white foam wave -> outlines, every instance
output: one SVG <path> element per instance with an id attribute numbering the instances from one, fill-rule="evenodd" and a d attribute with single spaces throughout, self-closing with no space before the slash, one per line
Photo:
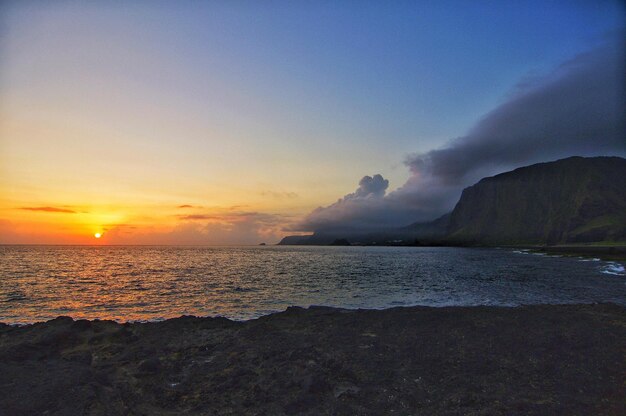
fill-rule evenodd
<path id="1" fill-rule="evenodd" d="M 626 271 L 624 265 L 617 263 L 608 263 L 601 271 L 601 273 L 623 276 L 626 275 Z"/>

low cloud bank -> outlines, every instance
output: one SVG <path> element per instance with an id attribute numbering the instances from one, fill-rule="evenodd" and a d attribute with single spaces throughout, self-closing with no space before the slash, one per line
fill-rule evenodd
<path id="1" fill-rule="evenodd" d="M 559 66 L 549 75 L 520 83 L 503 103 L 487 114 L 465 135 L 452 140 L 444 147 L 408 157 L 406 162 L 411 174 L 406 183 L 394 191 L 387 193 L 388 182 L 381 175 L 367 176 L 362 178 L 356 191 L 343 197 L 333 204 L 315 209 L 293 228 L 297 230 L 317 231 L 356 228 L 376 228 L 407 225 L 412 222 L 430 220 L 451 210 L 460 195 L 462 189 L 482 178 L 525 165 L 576 155 L 587 156 L 610 155 L 626 156 L 626 95 L 624 77 L 626 73 L 624 32 L 619 32 L 618 38 L 588 52 L 579 55 Z"/>
<path id="2" fill-rule="evenodd" d="M 176 215 L 180 222 L 170 229 L 165 230 L 145 228 L 137 229 L 125 225 L 115 226 L 105 230 L 107 241 L 112 244 L 150 244 L 158 240 L 160 244 L 205 245 L 226 245 L 257 244 L 261 242 L 276 242 L 283 236 L 282 224 L 292 219 L 285 215 L 256 212 L 236 211 L 226 208 L 218 212 L 183 215 Z"/>
<path id="3" fill-rule="evenodd" d="M 55 207 L 47 206 L 43 206 L 41 207 L 23 207 L 19 208 L 22 210 L 31 211 L 43 212 L 54 213 L 63 213 L 74 214 L 77 212 L 71 209 Z"/>

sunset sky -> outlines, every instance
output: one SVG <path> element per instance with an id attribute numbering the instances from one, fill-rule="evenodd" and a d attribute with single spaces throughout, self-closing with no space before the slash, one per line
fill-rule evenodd
<path id="1" fill-rule="evenodd" d="M 411 209 L 388 205 L 388 195 L 398 195 L 414 186 L 424 153 L 472 139 L 487 128 L 480 121 L 493 119 L 516 103 L 550 94 L 553 86 L 590 78 L 563 64 L 571 61 L 584 68 L 604 68 L 623 52 L 622 37 L 625 23 L 623 4 L 617 1 L 514 1 L 335 2 L 228 1 L 42 2 L 26 0 L 0 3 L 0 243 L 119 244 L 243 244 L 274 243 L 287 234 L 312 231 L 322 221 L 353 215 L 352 200 L 374 200 L 379 197 L 391 224 L 442 212 L 458 189 L 452 186 L 427 211 L 413 192 Z M 623 155 L 625 148 L 612 138 L 599 142 L 585 136 L 596 148 L 579 139 L 571 147 L 551 147 L 522 159 L 492 160 L 469 173 L 492 173 L 502 168 L 574 153 Z M 600 85 L 618 87 L 619 78 L 609 70 Z M 455 187 L 475 178 L 464 170 Z M 621 108 L 611 100 L 606 115 Z M 355 192 L 361 177 L 382 174 L 364 182 Z M 424 181 L 419 192 L 433 192 Z M 607 131 L 616 131 L 609 118 Z"/>

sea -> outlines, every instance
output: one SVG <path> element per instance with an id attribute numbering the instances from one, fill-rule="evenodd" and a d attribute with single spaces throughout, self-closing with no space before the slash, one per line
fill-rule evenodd
<path id="1" fill-rule="evenodd" d="M 623 262 L 611 262 L 598 259 L 549 255 L 522 250 L 486 248 L 416 247 L 353 247 L 259 246 L 249 247 L 95 246 L 5 246 L 0 246 L 0 323 L 23 324 L 49 320 L 59 316 L 70 316 L 76 319 L 108 319 L 121 322 L 162 320 L 183 315 L 221 316 L 237 320 L 251 319 L 295 306 L 321 305 L 346 308 L 383 308 L 418 305 L 438 307 L 457 305 L 502 305 L 592 303 L 611 302 L 626 305 L 626 275 Z"/>

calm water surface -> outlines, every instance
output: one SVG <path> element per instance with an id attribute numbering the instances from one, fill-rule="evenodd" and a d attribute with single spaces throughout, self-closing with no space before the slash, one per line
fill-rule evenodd
<path id="1" fill-rule="evenodd" d="M 381 308 L 405 305 L 511 305 L 543 303 L 610 302 L 626 304 L 626 277 L 622 263 L 544 256 L 506 249 L 379 247 L 128 247 L 26 246 L 0 246 L 0 322 L 23 323 L 47 320 L 60 315 L 68 315 L 75 318 L 128 320 L 156 320 L 188 314 L 246 319 L 282 310 L 291 305 L 324 305 L 352 308 Z"/>

